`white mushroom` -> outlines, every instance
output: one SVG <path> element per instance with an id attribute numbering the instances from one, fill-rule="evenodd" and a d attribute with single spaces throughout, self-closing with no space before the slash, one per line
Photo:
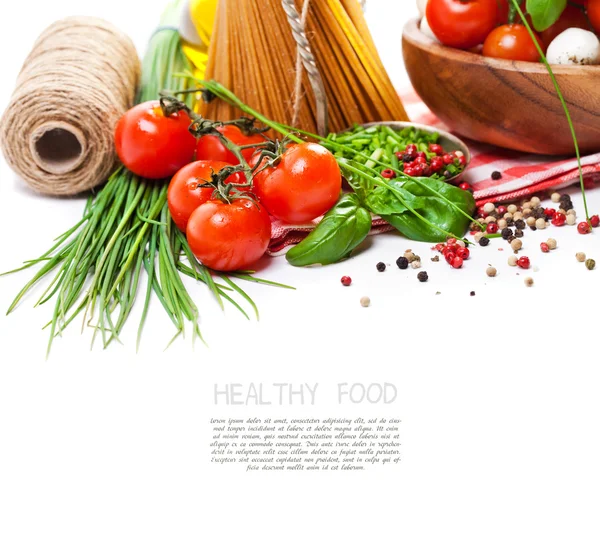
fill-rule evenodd
<path id="1" fill-rule="evenodd" d="M 425 17 L 427 4 L 428 0 L 417 0 L 417 7 L 421 16 L 421 17 Z"/>
<path id="2" fill-rule="evenodd" d="M 591 65 L 600 63 L 600 41 L 596 35 L 589 31 L 577 28 L 569 28 L 557 36 L 550 44 L 547 50 L 546 56 L 549 64 Z"/>
<path id="3" fill-rule="evenodd" d="M 433 32 L 430 27 L 427 19 L 425 15 L 421 20 L 420 25 L 420 29 L 424 34 L 432 39 L 437 42 L 439 42 L 439 41 Z"/>

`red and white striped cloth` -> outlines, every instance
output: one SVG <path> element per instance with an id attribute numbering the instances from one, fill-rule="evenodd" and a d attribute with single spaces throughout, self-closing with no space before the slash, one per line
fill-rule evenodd
<path id="1" fill-rule="evenodd" d="M 578 181 L 579 176 L 576 158 L 554 157 L 530 154 L 500 148 L 464 139 L 471 152 L 472 159 L 463 179 L 472 185 L 476 202 L 480 205 L 489 201 L 503 202 L 512 200 L 551 189 L 558 189 L 566 187 Z M 272 237 L 268 253 L 276 255 L 284 252 L 286 248 L 301 241 L 314 227 L 319 219 L 305 225 L 293 226 L 274 221 L 272 228 Z M 412 89 L 400 94 L 410 120 L 416 123 L 421 123 L 448 130 L 421 100 Z M 600 153 L 581 157 L 586 188 L 600 183 Z M 382 219 L 375 218 L 371 235 L 392 230 Z M 503 177 L 498 180 L 491 180 L 491 173 L 499 170 Z"/>

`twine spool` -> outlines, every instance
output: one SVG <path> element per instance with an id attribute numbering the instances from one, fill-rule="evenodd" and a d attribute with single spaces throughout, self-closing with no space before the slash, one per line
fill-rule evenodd
<path id="1" fill-rule="evenodd" d="M 40 35 L 24 63 L 17 81 L 16 88 L 0 122 L 0 144 L 9 165 L 28 184 L 37 191 L 51 195 L 74 195 L 104 182 L 116 164 L 114 144 L 114 128 L 121 115 L 133 104 L 141 70 L 139 59 L 135 47 L 129 38 L 113 25 L 101 19 L 89 17 L 69 17 L 53 24 Z"/>

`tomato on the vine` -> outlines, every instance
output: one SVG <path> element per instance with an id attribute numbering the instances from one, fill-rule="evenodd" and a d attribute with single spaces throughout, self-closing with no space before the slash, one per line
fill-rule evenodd
<path id="1" fill-rule="evenodd" d="M 196 148 L 196 160 L 215 160 L 229 163 L 236 166 L 239 162 L 238 158 L 223 144 L 217 136 L 211 135 L 206 135 L 199 138 Z M 238 127 L 234 125 L 226 125 L 216 128 L 220 133 L 236 145 L 243 146 L 255 144 L 259 144 L 265 142 L 265 137 L 259 134 L 246 134 Z M 249 162 L 256 149 L 255 147 L 243 148 L 241 152 L 245 160 Z"/>
<path id="2" fill-rule="evenodd" d="M 525 26 L 517 24 L 505 25 L 498 27 L 491 32 L 486 39 L 483 46 L 483 56 L 520 61 L 539 61 L 540 57 L 539 53 Z M 543 51 L 546 50 L 541 40 L 537 36 L 535 37 Z"/>
<path id="3" fill-rule="evenodd" d="M 333 154 L 319 144 L 312 143 L 292 144 L 286 149 L 275 166 L 262 169 L 254 178 L 254 190 L 260 201 L 273 216 L 288 223 L 306 223 L 327 212 L 338 200 L 341 190 L 342 179 L 340 169 Z"/>
<path id="4" fill-rule="evenodd" d="M 180 169 L 172 178 L 168 188 L 167 198 L 169 210 L 174 221 L 181 231 L 185 232 L 189 218 L 195 209 L 203 203 L 211 199 L 214 191 L 214 187 L 200 186 L 211 181 L 211 176 L 230 164 L 217 161 L 196 161 Z M 243 174 L 238 172 L 228 177 L 225 182 L 235 184 L 243 184 L 246 180 Z"/>
<path id="5" fill-rule="evenodd" d="M 586 8 L 588 17 L 592 25 L 596 32 L 600 33 L 600 0 L 588 0 L 586 4 Z"/>
<path id="6" fill-rule="evenodd" d="M 580 28 L 586 30 L 592 30 L 590 23 L 583 10 L 575 6 L 568 4 L 563 12 L 557 22 L 547 29 L 539 33 L 539 35 L 545 46 L 547 48 L 554 38 L 569 28 Z"/>
<path id="7" fill-rule="evenodd" d="M 429 0 L 426 15 L 430 26 L 433 32 L 443 45 L 463 49 L 468 49 L 481 44 L 496 25 L 499 11 L 497 0 Z"/>
<path id="8" fill-rule="evenodd" d="M 170 177 L 185 165 L 192 161 L 196 144 L 196 140 L 188 130 L 191 120 L 187 113 L 181 111 L 165 117 L 159 101 L 149 101 L 135 106 L 125 113 L 118 122 L 115 131 L 115 144 L 117 153 L 121 161 L 127 169 L 140 176 L 151 179 L 157 179 Z"/>
<path id="9" fill-rule="evenodd" d="M 247 269 L 263 256 L 269 244 L 271 233 L 271 222 L 265 207 L 245 198 L 236 198 L 229 203 L 218 200 L 210 200 L 196 208 L 190 217 L 187 227 L 187 239 L 191 250 L 201 263 L 209 268 L 220 271 L 229 271 Z"/>

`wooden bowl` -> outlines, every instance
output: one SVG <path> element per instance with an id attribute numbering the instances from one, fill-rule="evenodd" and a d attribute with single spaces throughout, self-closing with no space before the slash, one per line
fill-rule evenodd
<path id="1" fill-rule="evenodd" d="M 403 53 L 407 71 L 415 90 L 429 108 L 453 131 L 474 140 L 525 152 L 554 155 L 574 155 L 575 151 L 567 120 L 547 69 L 540 63 L 500 60 L 440 45 L 419 30 L 418 19 L 407 22 L 403 32 Z M 600 66 L 568 66 L 552 65 L 553 70 L 568 106 L 573 120 L 581 153 L 600 152 Z"/>

